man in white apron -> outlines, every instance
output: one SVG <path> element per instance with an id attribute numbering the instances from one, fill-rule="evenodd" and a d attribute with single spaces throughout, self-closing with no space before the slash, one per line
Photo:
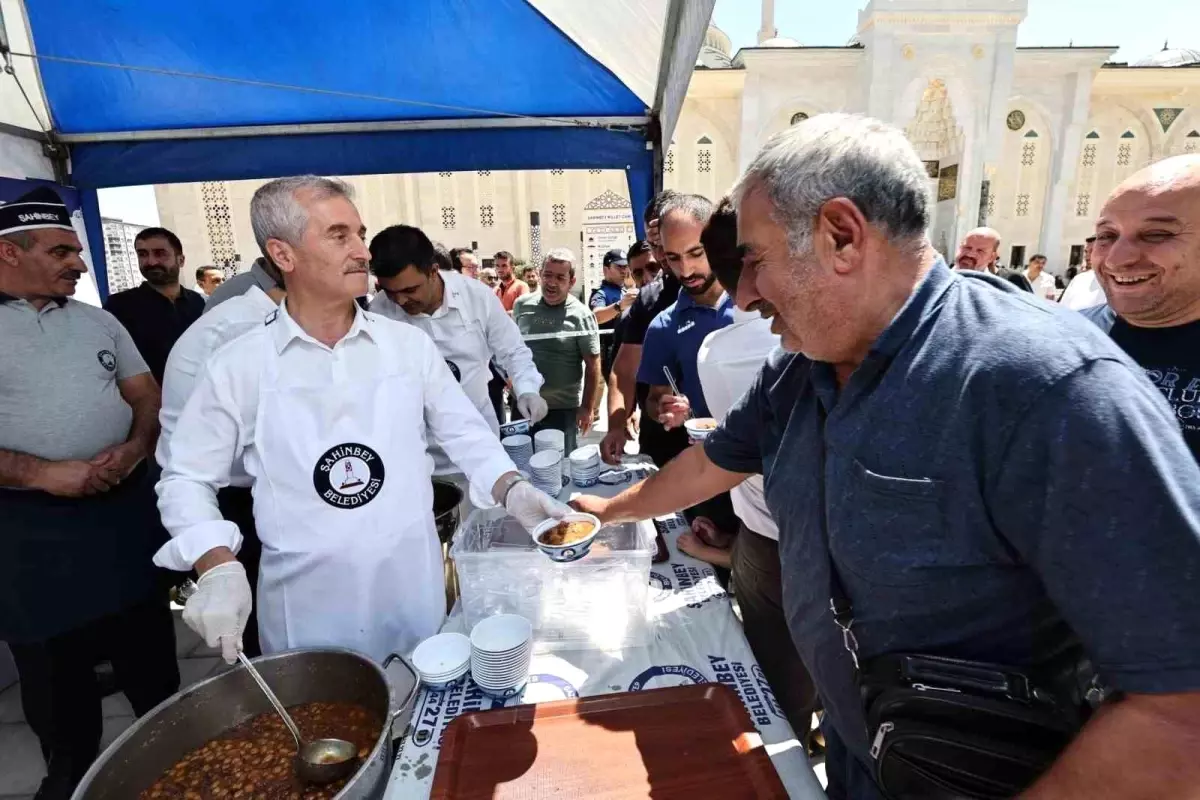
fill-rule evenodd
<path id="1" fill-rule="evenodd" d="M 160 513 L 173 539 L 155 555 L 156 564 L 199 571 L 198 591 L 189 600 L 183 618 L 230 662 L 235 661 L 252 602 L 245 572 L 235 556 L 242 540 L 236 525 L 221 518 L 215 492 L 229 483 L 231 466 L 241 460 L 252 481 L 255 521 L 263 547 L 258 590 L 259 635 L 265 654 L 295 647 L 343 646 L 380 660 L 392 651 L 404 652 L 440 628 L 445 608 L 442 560 L 434 523 L 427 443 L 437 443 L 470 479 L 477 495 L 490 496 L 528 528 L 569 510 L 522 480 L 491 430 L 459 386 L 433 342 L 421 331 L 360 310 L 354 300 L 365 292 L 369 258 L 362 223 L 343 182 L 309 176 L 276 180 L 258 189 L 251 203 L 252 224 L 261 249 L 283 273 L 288 299 L 261 326 L 221 347 L 211 358 L 176 427 L 158 491 Z"/>
<path id="2" fill-rule="evenodd" d="M 416 326 L 430 336 L 465 392 L 498 436 L 499 423 L 488 392 L 489 364 L 493 359 L 511 381 L 521 415 L 535 424 L 545 418 L 548 408 L 539 391 L 544 381 L 517 327 L 493 292 L 483 282 L 437 269 L 433 244 L 420 229 L 398 224 L 382 231 L 371 240 L 371 269 L 381 290 L 372 301 L 370 311 Z M 435 474 L 443 475 L 456 471 L 445 453 L 434 447 Z"/>

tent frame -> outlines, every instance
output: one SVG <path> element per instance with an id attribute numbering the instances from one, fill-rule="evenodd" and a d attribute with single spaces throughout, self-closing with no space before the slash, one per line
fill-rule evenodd
<path id="1" fill-rule="evenodd" d="M 664 145 L 675 127 L 715 0 L 668 0 L 654 104 L 641 116 L 550 117 L 510 116 L 451 119 L 308 123 L 144 130 L 76 134 L 20 130 L 11 134 L 39 140 L 60 181 L 78 187 L 91 249 L 96 283 L 103 300 L 109 293 L 97 189 L 115 186 L 257 177 L 270 178 L 307 171 L 353 174 L 420 172 L 440 170 L 583 168 L 623 169 L 626 173 L 637 234 L 645 236 L 641 208 L 662 188 Z M 53 126 L 53 113 L 35 60 L 39 86 L 49 123 Z M 63 145 L 69 150 L 71 174 L 63 175 Z M 375 156 L 360 156 L 359 145 L 375 149 Z M 513 148 L 518 136 L 529 138 L 528 147 Z M 388 169 L 389 159 L 380 154 L 390 148 L 395 168 Z M 29 35 L 30 51 L 36 53 L 34 36 Z M 161 166 L 166 161 L 176 162 L 174 169 Z"/>

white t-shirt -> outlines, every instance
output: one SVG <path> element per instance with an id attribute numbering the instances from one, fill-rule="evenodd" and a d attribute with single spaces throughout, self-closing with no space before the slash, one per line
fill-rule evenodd
<path id="1" fill-rule="evenodd" d="M 734 324 L 707 335 L 697 355 L 697 368 L 705 399 L 713 416 L 721 419 L 752 385 L 767 357 L 779 344 L 779 337 L 770 331 L 770 321 L 761 317 L 758 313 L 734 310 Z M 774 540 L 778 539 L 778 529 L 767 508 L 763 490 L 763 477 L 755 474 L 730 492 L 735 513 L 750 530 Z"/>
<path id="2" fill-rule="evenodd" d="M 1054 302 L 1057 298 L 1057 286 L 1055 282 L 1054 277 L 1043 268 L 1042 272 L 1035 278 L 1030 278 L 1028 272 L 1025 272 L 1025 276 L 1030 282 L 1035 295 L 1049 301 Z"/>
<path id="3" fill-rule="evenodd" d="M 1107 302 L 1105 296 L 1096 276 L 1095 270 L 1091 269 L 1076 276 L 1067 287 L 1060 301 L 1061 305 L 1072 310 L 1080 310 L 1093 307 Z"/>

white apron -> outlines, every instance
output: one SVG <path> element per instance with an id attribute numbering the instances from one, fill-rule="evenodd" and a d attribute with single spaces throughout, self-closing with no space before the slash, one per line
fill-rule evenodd
<path id="1" fill-rule="evenodd" d="M 488 393 L 488 384 L 492 377 L 489 366 L 491 351 L 483 329 L 478 321 L 464 318 L 463 312 L 452 309 L 442 316 L 425 320 L 423 327 L 433 340 L 440 354 L 447 363 L 469 399 L 495 434 L 499 437 L 499 424 Z M 435 445 L 429 447 L 429 453 L 433 456 L 435 464 L 434 474 L 442 475 L 460 472 L 441 449 Z"/>
<path id="2" fill-rule="evenodd" d="M 379 661 L 392 652 L 406 653 L 441 627 L 445 609 L 443 565 L 432 512 L 432 491 L 425 449 L 422 383 L 411 376 L 371 376 L 314 387 L 309 379 L 278 375 L 278 357 L 270 337 L 264 337 L 266 366 L 256 417 L 255 446 L 262 471 L 253 485 L 255 522 L 263 547 L 257 598 L 260 639 L 264 654 L 297 647 L 338 646 L 357 650 Z M 382 363 L 393 363 L 400 358 L 386 339 L 382 344 Z"/>

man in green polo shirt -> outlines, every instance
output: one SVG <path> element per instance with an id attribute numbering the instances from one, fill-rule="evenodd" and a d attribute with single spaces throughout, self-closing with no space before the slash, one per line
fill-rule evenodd
<path id="1" fill-rule="evenodd" d="M 591 310 L 569 293 L 576 280 L 574 254 L 567 248 L 557 248 L 546 254 L 539 277 L 540 290 L 517 299 L 513 307 L 513 318 L 531 351 L 536 365 L 544 379 L 541 394 L 550 412 L 533 430 L 553 428 L 564 432 L 567 453 L 576 447 L 576 433 L 585 434 L 590 430 L 600 396 L 601 383 L 600 344 L 597 324 Z"/>

